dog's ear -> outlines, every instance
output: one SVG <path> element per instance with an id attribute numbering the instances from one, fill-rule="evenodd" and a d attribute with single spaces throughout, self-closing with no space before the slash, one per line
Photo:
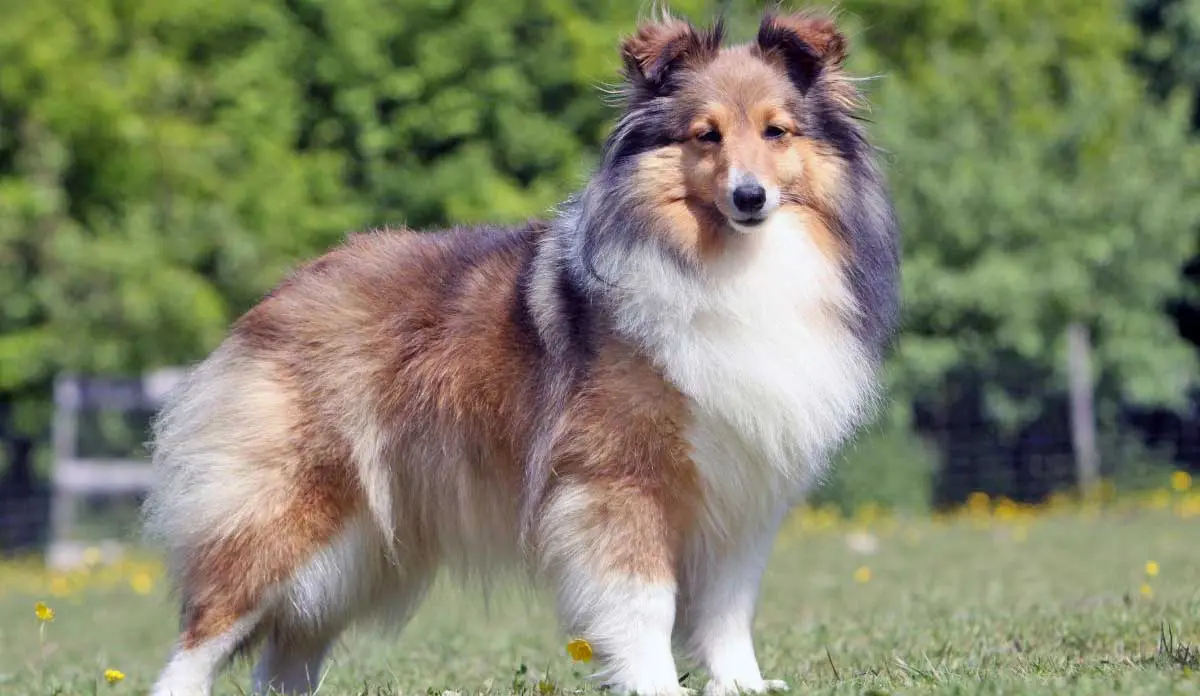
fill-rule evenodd
<path id="1" fill-rule="evenodd" d="M 671 90 L 673 76 L 683 69 L 696 66 L 714 57 L 719 50 L 724 26 L 719 22 L 707 31 L 700 31 L 686 21 L 665 16 L 661 21 L 646 23 L 640 26 L 635 34 L 622 42 L 621 53 L 625 66 L 627 79 L 636 87 L 654 95 L 665 94 Z"/>
<path id="2" fill-rule="evenodd" d="M 780 15 L 768 14 L 762 19 L 757 37 L 758 48 L 764 56 L 783 61 L 792 80 L 802 92 L 806 92 L 825 69 L 841 67 L 846 57 L 847 43 L 845 37 L 837 28 L 833 20 L 823 16 L 803 14 Z"/>

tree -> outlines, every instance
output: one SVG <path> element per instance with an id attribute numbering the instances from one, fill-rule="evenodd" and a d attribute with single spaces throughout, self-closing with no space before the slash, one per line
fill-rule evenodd
<path id="1" fill-rule="evenodd" d="M 1200 128 L 1200 94 L 1197 90 L 1200 85 L 1200 3 L 1196 0 L 1129 0 L 1130 11 L 1143 36 L 1133 51 L 1133 63 L 1146 75 L 1153 93 L 1160 98 L 1182 91 L 1188 93 L 1193 100 L 1193 125 Z"/>
<path id="2" fill-rule="evenodd" d="M 5 431 L 43 436 L 48 416 L 49 383 L 56 372 L 133 373 L 149 367 L 189 361 L 218 341 L 230 317 L 280 274 L 289 256 L 335 238 L 336 230 L 359 219 L 355 202 L 339 181 L 344 157 L 332 151 L 299 151 L 294 147 L 303 95 L 286 74 L 301 48 L 286 14 L 281 9 L 230 2 L 94 3 L 54 0 L 10 7 L 0 28 L 0 266 L 0 400 L 10 404 Z"/>
<path id="3" fill-rule="evenodd" d="M 1180 290 L 1179 262 L 1191 249 L 1190 231 L 1200 218 L 1197 146 L 1188 138 L 1186 103 L 1147 104 L 1144 84 L 1126 62 L 1136 34 L 1117 3 L 1076 0 L 1045 4 L 1031 0 L 999 0 L 987 3 L 860 0 L 843 4 L 846 13 L 862 21 L 860 69 L 883 76 L 871 86 L 878 139 L 889 152 L 891 179 L 905 232 L 905 331 L 896 363 L 898 383 L 905 394 L 925 394 L 952 370 L 965 364 L 989 378 L 992 397 L 1040 397 L 1061 388 L 1065 372 L 1063 353 L 1065 329 L 1070 322 L 1085 322 L 1096 337 L 1099 368 L 1112 395 L 1143 401 L 1175 398 L 1196 375 L 1195 358 L 1162 311 L 1166 301 Z M 1006 385 L 999 375 L 1015 370 L 1047 377 L 1044 382 Z"/>
<path id="4" fill-rule="evenodd" d="M 1148 85 L 1130 63 L 1138 32 L 1117 0 L 1044 2 L 1036 0 L 842 0 L 837 9 L 853 43 L 851 69 L 873 78 L 862 83 L 874 107 L 867 116 L 883 155 L 903 229 L 903 332 L 890 365 L 895 419 L 936 431 L 946 465 L 966 465 L 971 472 L 955 471 L 953 498 L 976 486 L 1012 494 L 1015 486 L 1037 492 L 1068 481 L 1014 483 L 1027 450 L 1045 448 L 1047 430 L 1064 431 L 1067 326 L 1077 322 L 1089 328 L 1095 343 L 1095 365 L 1103 406 L 1125 403 L 1176 403 L 1197 376 L 1196 356 L 1163 310 L 1181 292 L 1180 262 L 1194 250 L 1192 232 L 1200 218 L 1200 158 L 1189 132 L 1187 95 L 1163 94 L 1163 101 L 1146 99 Z"/>
<path id="5" fill-rule="evenodd" d="M 616 75 L 618 32 L 629 31 L 636 7 L 612 1 L 584 5 L 566 0 L 436 3 L 419 0 L 275 0 L 248 5 L 234 0 L 133 0 L 119 3 L 51 0 L 8 7 L 0 27 L 0 400 L 0 437 L 46 437 L 51 379 L 62 370 L 118 375 L 197 360 L 218 343 L 231 320 L 274 284 L 297 259 L 319 253 L 349 230 L 400 223 L 422 226 L 487 219 L 505 221 L 541 214 L 581 181 L 609 114 L 595 85 Z"/>
<path id="6" fill-rule="evenodd" d="M 1133 16 L 1143 35 L 1133 54 L 1133 62 L 1147 78 L 1152 92 L 1159 99 L 1183 98 L 1190 99 L 1193 131 L 1200 131 L 1200 0 L 1130 0 Z M 1195 246 L 1184 270 L 1189 283 L 1188 292 L 1171 306 L 1171 311 L 1183 336 L 1200 350 L 1200 229 L 1195 229 Z"/>

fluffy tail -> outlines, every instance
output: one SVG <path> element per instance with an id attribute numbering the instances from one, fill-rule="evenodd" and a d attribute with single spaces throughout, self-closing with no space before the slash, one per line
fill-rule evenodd
<path id="1" fill-rule="evenodd" d="M 206 543 L 233 536 L 291 493 L 285 465 L 288 458 L 288 437 L 294 412 L 288 392 L 271 373 L 270 364 L 252 356 L 231 339 L 209 356 L 175 390 L 153 424 L 151 450 L 157 478 L 144 505 L 144 526 L 148 538 L 167 548 L 173 572 L 178 573 L 183 559 Z"/>

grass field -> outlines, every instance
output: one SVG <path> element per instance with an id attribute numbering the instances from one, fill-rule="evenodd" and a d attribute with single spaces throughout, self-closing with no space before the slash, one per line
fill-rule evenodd
<path id="1" fill-rule="evenodd" d="M 1065 506 L 1035 513 L 978 499 L 962 514 L 940 519 L 898 520 L 867 510 L 856 520 L 836 520 L 830 513 L 799 513 L 782 535 L 766 578 L 755 637 L 765 675 L 790 681 L 793 692 L 812 694 L 1200 694 L 1200 664 L 1195 644 L 1200 643 L 1200 494 L 1163 492 L 1144 501 L 1101 508 Z M 146 693 L 175 633 L 176 613 L 163 588 L 160 567 L 151 563 L 129 563 L 66 576 L 49 575 L 32 564 L 0 564 L 0 694 L 19 696 L 38 694 Z M 487 603 L 442 585 L 399 637 L 360 629 L 346 636 L 333 655 L 321 694 L 526 693 L 535 696 L 592 691 L 584 678 L 590 664 L 571 662 L 547 605 L 537 594 L 500 591 Z M 248 687 L 248 667 L 240 664 L 218 683 L 218 694 L 242 694 Z M 55 611 L 54 621 L 43 624 L 33 610 L 43 600 Z M 106 669 L 120 669 L 125 679 L 110 686 L 103 677 Z M 687 675 L 685 684 L 702 688 L 703 675 Z"/>

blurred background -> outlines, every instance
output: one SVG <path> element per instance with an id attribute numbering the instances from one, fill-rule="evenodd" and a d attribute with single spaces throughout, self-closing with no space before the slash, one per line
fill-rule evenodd
<path id="1" fill-rule="evenodd" d="M 542 215 L 585 180 L 615 113 L 601 98 L 618 71 L 617 43 L 647 7 L 618 0 L 258 0 L 21 0 L 5 3 L 0 29 L 0 551 L 41 550 L 52 539 L 132 538 L 144 472 L 145 425 L 174 369 L 199 360 L 221 340 L 228 325 L 299 261 L 335 245 L 347 231 L 385 225 L 433 226 L 480 221 L 513 222 Z M 846 455 L 815 501 L 847 512 L 871 506 L 919 514 L 957 506 L 974 494 L 1034 504 L 1059 496 L 1191 485 L 1183 472 L 1200 469 L 1200 107 L 1200 0 L 840 0 L 837 11 L 852 42 L 851 66 L 872 104 L 869 116 L 904 229 L 904 330 L 889 364 L 890 409 Z M 700 21 L 724 10 L 737 40 L 751 38 L 762 3 L 676 0 L 672 9 Z"/>

